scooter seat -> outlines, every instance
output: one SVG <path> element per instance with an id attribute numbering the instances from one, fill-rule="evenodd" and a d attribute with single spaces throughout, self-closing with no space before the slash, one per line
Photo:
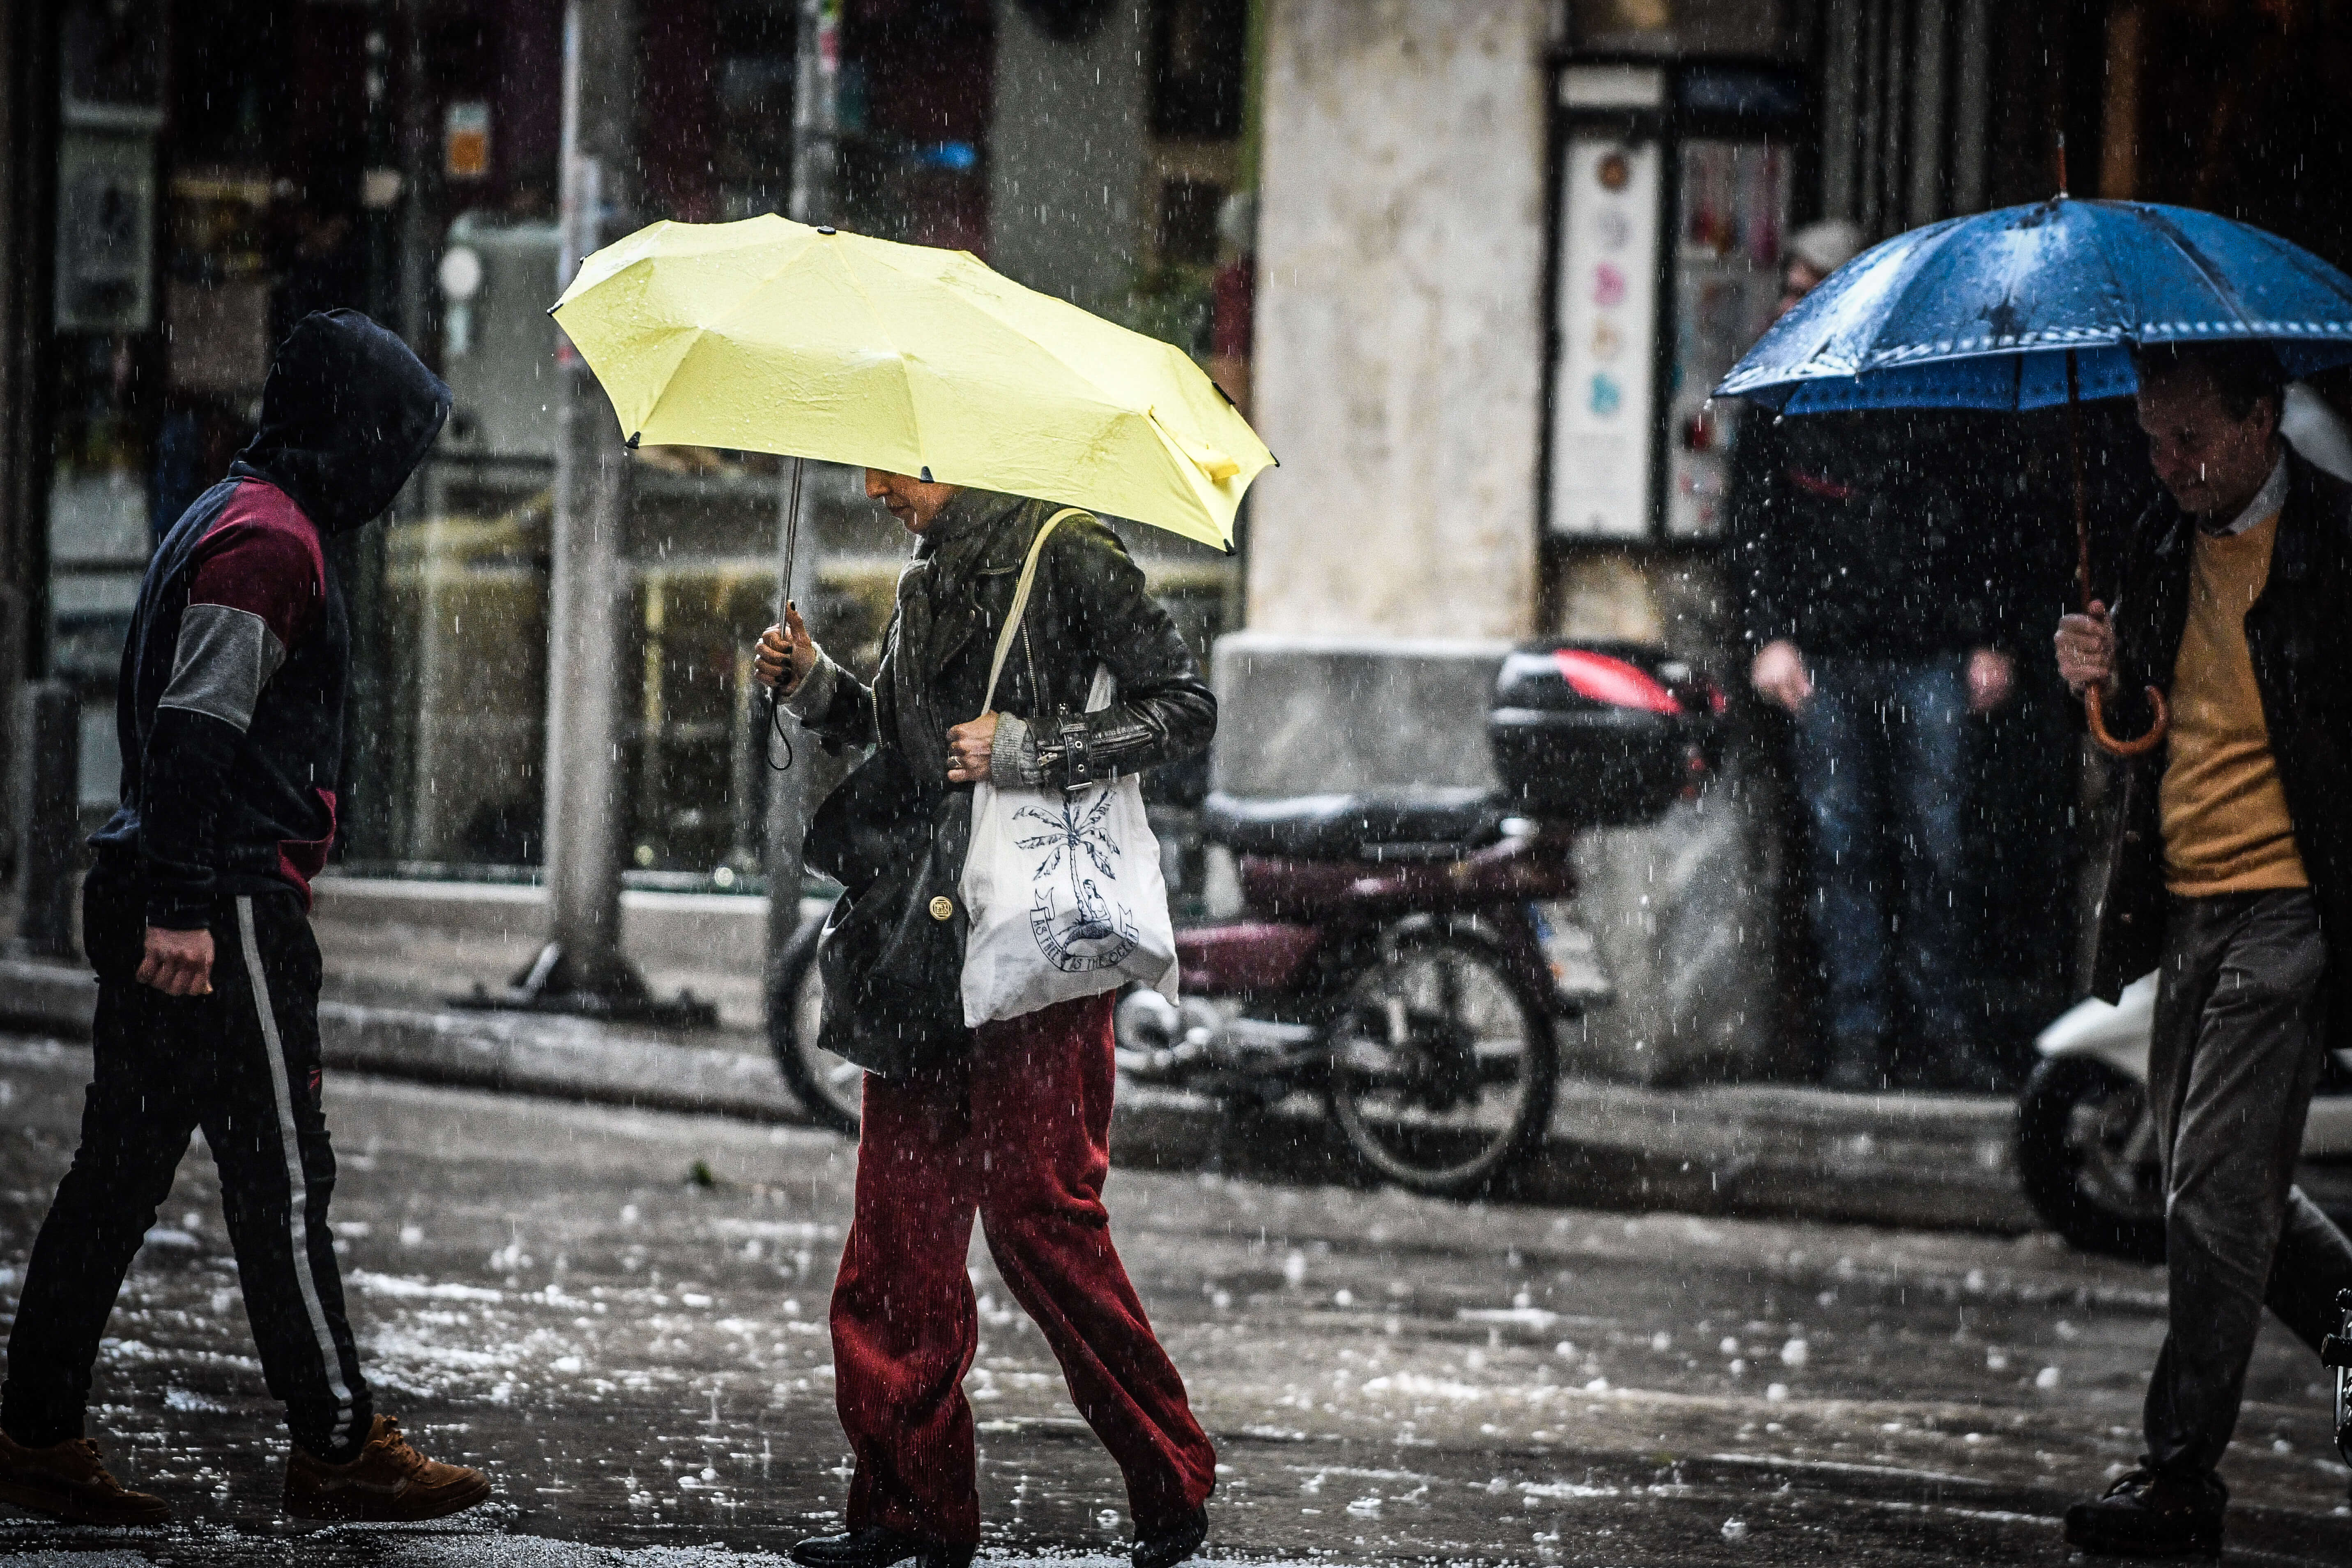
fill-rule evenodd
<path id="1" fill-rule="evenodd" d="M 1495 842 L 1511 808 L 1492 792 L 1471 788 L 1424 786 L 1360 793 L 1259 799 L 1213 792 L 1202 803 L 1202 837 L 1236 853 L 1314 859 L 1431 858 L 1454 854 Z"/>

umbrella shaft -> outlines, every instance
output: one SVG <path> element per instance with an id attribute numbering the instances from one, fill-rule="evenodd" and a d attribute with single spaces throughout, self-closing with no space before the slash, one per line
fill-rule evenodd
<path id="1" fill-rule="evenodd" d="M 776 601 L 775 625 L 782 626 L 791 600 L 793 577 L 795 563 L 803 478 L 803 459 L 795 456 L 793 459 L 792 477 L 782 521 L 782 546 L 780 558 Z"/>
<path id="2" fill-rule="evenodd" d="M 2067 416 L 2073 485 L 2074 520 L 2077 536 L 2077 581 L 2079 600 L 2084 612 L 2088 613 L 2092 592 L 2087 512 L 2087 487 L 2079 401 L 2079 377 L 2075 353 L 2070 349 L 2066 353 Z"/>

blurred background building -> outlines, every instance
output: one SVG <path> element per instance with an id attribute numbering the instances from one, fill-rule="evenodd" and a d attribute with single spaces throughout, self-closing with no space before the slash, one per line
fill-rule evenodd
<path id="1" fill-rule="evenodd" d="M 551 405 L 563 5 L 556 0 L 77 0 L 11 6 L 12 279 L 23 279 L 14 362 L 29 399 L 10 398 L 9 582 L 27 611 L 16 637 L 29 668 L 72 680 L 83 695 L 82 799 L 99 814 L 115 795 L 110 686 L 132 597 L 152 542 L 241 446 L 276 338 L 305 310 L 351 305 L 396 325 L 451 384 L 457 403 L 445 438 L 387 526 L 361 537 L 343 563 L 368 682 L 357 695 L 343 858 L 349 870 L 496 877 L 537 863 L 554 425 Z M 988 0 L 868 0 L 837 8 L 840 223 L 895 238 L 969 247 L 1021 279 L 1214 355 L 1219 268 L 1239 259 L 1227 209 L 1242 199 L 1245 8 L 1235 0 L 996 5 Z M 780 465 L 734 453 L 651 451 L 637 463 L 627 545 L 637 605 L 626 754 L 630 866 L 659 881 L 734 886 L 756 870 L 762 809 L 745 650 L 772 613 Z M 635 10 L 635 167 L 608 234 L 658 216 L 717 222 L 784 208 L 792 174 L 796 6 L 789 0 L 668 0 Z M 835 478 L 822 493 L 823 618 L 835 643 L 871 654 L 904 550 Z M 1153 535 L 1153 574 L 1202 644 L 1234 621 L 1239 576 L 1227 561 Z M 1246 289 L 1227 285 L 1225 341 L 1245 342 Z M 1238 354 L 1224 368 L 1237 394 L 1247 385 Z"/>
<path id="2" fill-rule="evenodd" d="M 1233 559 L 1136 530 L 1156 586 L 1219 666 L 1230 712 L 1219 777 L 1245 793 L 1304 775 L 1377 780 L 1406 754 L 1478 773 L 1483 670 L 1505 640 L 1559 633 L 1666 642 L 1741 685 L 1717 544 L 1734 410 L 1704 394 L 1767 321 L 1790 226 L 1844 215 L 1878 236 L 1944 215 L 2047 195 L 2063 130 L 2076 192 L 2206 205 L 2352 261 L 2352 209 L 2332 196 L 2352 54 L 2338 0 L 836 0 L 821 35 L 835 59 L 837 221 L 887 237 L 969 247 L 1005 272 L 1186 346 L 1252 414 L 1284 463 L 1261 482 Z M 131 603 L 152 542 L 241 445 L 277 334 L 305 310 L 350 304 L 398 327 L 453 385 L 457 413 L 391 521 L 345 547 L 359 665 L 342 859 L 351 874 L 528 881 L 542 856 L 551 510 L 562 0 L 17 0 L 0 18 L 0 681 L 67 681 L 82 699 L 79 783 L 86 816 L 113 800 L 112 679 Z M 626 868 L 640 888 L 756 889 L 768 789 L 744 652 L 771 607 L 782 476 L 772 458 L 671 449 L 637 456 L 626 536 L 633 637 L 625 662 Z M 1628 998 L 1598 1049 L 1641 1077 L 1766 1068 L 1805 998 L 1772 932 L 1782 850 L 1767 755 L 1683 819 L 1593 848 L 1595 933 Z M 722 221 L 787 206 L 793 155 L 796 0 L 670 0 L 592 8 L 633 65 L 622 116 L 635 147 L 606 233 L 656 216 Z M 2016 1020 L 2053 1010 L 2071 951 L 2073 765 L 2061 712 L 2043 700 L 1994 721 L 1987 750 L 1983 863 L 2042 915 L 1988 936 L 1988 1007 Z M 820 636 L 870 660 L 903 542 L 835 474 L 819 488 Z M 1442 700 L 1364 707 L 1361 661 L 1418 663 Z M 2036 688 L 2059 583 L 2020 611 L 2027 689 Z"/>

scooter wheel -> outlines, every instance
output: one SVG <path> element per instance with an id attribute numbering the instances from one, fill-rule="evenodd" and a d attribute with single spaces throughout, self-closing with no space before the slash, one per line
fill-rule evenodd
<path id="1" fill-rule="evenodd" d="M 1432 1196 L 1471 1196 L 1486 1190 L 1538 1146 L 1549 1123 L 1559 1070 L 1551 1016 L 1545 999 L 1530 994 L 1499 950 L 1475 935 L 1430 931 L 1402 936 L 1350 977 L 1332 1023 L 1328 1093 L 1330 1112 L 1358 1156 L 1380 1177 Z"/>
<path id="2" fill-rule="evenodd" d="M 2068 1057 L 2043 1059 L 2019 1098 L 2017 1151 L 2022 1185 L 2039 1215 L 2072 1244 L 2086 1251 L 2151 1262 L 2160 1260 L 2164 1251 L 2163 1197 L 2145 1087 L 2096 1059 Z"/>
<path id="3" fill-rule="evenodd" d="M 824 991 L 815 958 L 822 921 L 808 921 L 783 956 L 768 1011 L 770 1041 L 781 1075 L 816 1123 L 854 1137 L 859 1131 L 864 1072 L 855 1065 L 822 1048 L 818 1043 L 824 1013 Z"/>

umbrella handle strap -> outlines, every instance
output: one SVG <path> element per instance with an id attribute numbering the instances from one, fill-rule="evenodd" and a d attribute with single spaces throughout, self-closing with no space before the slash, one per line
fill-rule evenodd
<path id="1" fill-rule="evenodd" d="M 2168 731 L 2168 708 L 2163 694 L 2152 685 L 2145 689 L 2155 717 L 2147 733 L 2130 741 L 2116 739 L 2105 728 L 2103 707 L 2103 691 L 2095 685 L 2084 691 L 2085 714 L 2091 736 L 2105 752 L 2121 758 L 2136 758 L 2153 751 L 2164 739 Z"/>

